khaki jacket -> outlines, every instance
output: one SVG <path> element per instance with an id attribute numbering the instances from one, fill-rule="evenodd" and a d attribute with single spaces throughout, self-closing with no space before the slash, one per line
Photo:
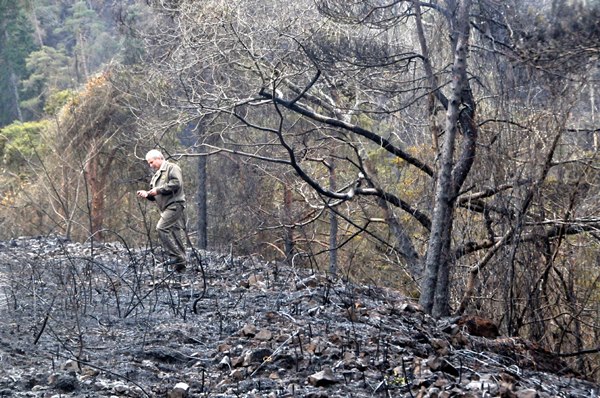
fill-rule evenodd
<path id="1" fill-rule="evenodd" d="M 170 205 L 177 202 L 185 202 L 185 196 L 183 186 L 183 181 L 182 172 L 179 166 L 165 160 L 162 164 L 160 169 L 155 172 L 150 184 L 151 188 L 157 188 L 158 194 L 155 196 L 149 196 L 148 199 L 157 203 L 158 207 L 161 212 L 165 210 Z"/>

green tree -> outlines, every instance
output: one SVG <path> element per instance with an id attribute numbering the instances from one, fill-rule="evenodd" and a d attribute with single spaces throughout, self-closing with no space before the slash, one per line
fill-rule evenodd
<path id="1" fill-rule="evenodd" d="M 21 82 L 23 88 L 29 92 L 38 93 L 38 95 L 26 101 L 22 101 L 22 106 L 27 109 L 33 114 L 39 117 L 43 114 L 42 111 L 49 97 L 53 94 L 73 86 L 69 70 L 69 58 L 63 50 L 58 50 L 51 47 L 43 46 L 42 48 L 29 54 L 26 60 L 26 67 L 30 75 Z"/>
<path id="2" fill-rule="evenodd" d="M 36 178 L 33 165 L 37 162 L 37 155 L 44 152 L 43 135 L 50 123 L 45 121 L 37 122 L 14 122 L 0 129 L 0 157 L 2 166 L 0 176 L 0 183 L 3 188 L 0 197 L 0 219 L 2 219 L 2 239 L 7 239 L 16 235 L 29 234 L 36 234 L 44 230 L 42 213 L 36 207 L 36 201 L 32 199 L 32 185 Z"/>
<path id="3" fill-rule="evenodd" d="M 38 121 L 36 122 L 16 122 L 4 127 L 0 131 L 0 155 L 3 165 L 13 172 L 16 173 L 28 170 L 27 164 L 31 159 L 35 158 L 36 152 L 40 152 L 40 147 L 42 140 L 42 132 L 48 128 L 49 121 Z"/>
<path id="4" fill-rule="evenodd" d="M 9 124 L 15 120 L 23 120 L 28 119 L 29 115 L 25 114 L 21 108 L 21 101 L 33 97 L 32 93 L 21 94 L 19 84 L 20 80 L 27 76 L 27 71 L 25 67 L 27 57 L 35 48 L 32 33 L 32 29 L 23 4 L 19 1 L 1 0 L 0 5 L 0 126 Z"/>
<path id="5" fill-rule="evenodd" d="M 74 69 L 77 81 L 81 83 L 86 81 L 94 71 L 98 70 L 100 66 L 109 61 L 117 52 L 120 47 L 118 39 L 110 32 L 109 28 L 95 10 L 89 6 L 87 1 L 81 0 L 76 0 L 71 3 L 68 10 L 69 17 L 65 18 L 64 25 L 57 28 L 57 32 L 66 33 L 72 42 L 72 53 Z"/>

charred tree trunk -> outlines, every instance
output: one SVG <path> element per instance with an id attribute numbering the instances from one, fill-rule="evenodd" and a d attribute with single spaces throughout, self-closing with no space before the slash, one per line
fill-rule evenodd
<path id="1" fill-rule="evenodd" d="M 197 230 L 198 236 L 198 240 L 197 244 L 199 249 L 206 250 L 208 246 L 207 219 L 207 156 L 200 156 L 198 159 L 198 183 L 196 199 L 196 205 L 198 213 Z"/>
<path id="2" fill-rule="evenodd" d="M 477 128 L 473 122 L 475 106 L 467 78 L 467 60 L 470 25 L 469 18 L 470 0 L 456 1 L 456 12 L 450 13 L 450 24 L 453 28 L 453 38 L 455 51 L 452 75 L 452 92 L 447 104 L 444 140 L 441 147 L 440 162 L 437 175 L 432 224 L 425 264 L 425 276 L 422 283 L 420 303 L 425 311 L 436 317 L 449 315 L 449 276 L 453 263 L 451 242 L 455 202 L 460 188 L 469 172 L 474 160 L 477 137 Z M 460 132 L 463 138 L 459 159 L 455 163 L 455 153 Z"/>
<path id="3" fill-rule="evenodd" d="M 329 234 L 329 273 L 334 277 L 337 273 L 337 245 L 338 223 L 337 215 L 333 209 L 329 209 L 329 214 L 330 225 Z M 336 186 L 335 159 L 331 157 L 328 165 L 329 175 L 329 185 L 331 191 L 336 191 Z"/>
<path id="4" fill-rule="evenodd" d="M 291 190 L 287 184 L 284 184 L 283 220 L 284 228 L 283 226 L 284 234 L 283 238 L 284 242 L 284 249 L 285 257 L 286 261 L 291 262 L 294 248 L 294 243 L 292 219 L 292 202 L 293 198 Z"/>

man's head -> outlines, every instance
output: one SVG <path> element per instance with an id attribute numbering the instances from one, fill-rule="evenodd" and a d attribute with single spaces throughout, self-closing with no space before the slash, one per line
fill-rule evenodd
<path id="1" fill-rule="evenodd" d="M 152 150 L 151 150 L 147 153 L 145 158 L 150 167 L 155 171 L 159 169 L 164 161 L 164 157 L 163 154 L 158 150 L 154 149 Z"/>

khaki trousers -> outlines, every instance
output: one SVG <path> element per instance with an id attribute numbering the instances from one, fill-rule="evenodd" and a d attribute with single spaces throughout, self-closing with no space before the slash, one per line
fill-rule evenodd
<path id="1" fill-rule="evenodd" d="M 173 262 L 179 264 L 186 264 L 186 252 L 183 237 L 185 226 L 185 208 L 184 203 L 178 202 L 170 205 L 161 212 L 161 216 L 156 228 L 161 244 L 166 253 Z"/>

